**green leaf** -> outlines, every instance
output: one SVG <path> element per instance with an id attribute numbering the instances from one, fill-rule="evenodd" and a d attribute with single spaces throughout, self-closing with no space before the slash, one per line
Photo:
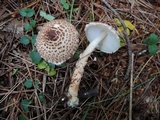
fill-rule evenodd
<path id="1" fill-rule="evenodd" d="M 21 101 L 20 105 L 21 109 L 27 113 L 29 112 L 29 108 L 28 107 L 31 103 L 32 105 L 32 100 L 28 99 L 25 99 Z"/>
<path id="2" fill-rule="evenodd" d="M 119 37 L 120 41 L 120 43 L 125 43 L 125 41 L 123 37 Z"/>
<path id="3" fill-rule="evenodd" d="M 36 25 L 36 21 L 35 20 L 31 20 L 30 23 L 30 24 L 33 29 Z"/>
<path id="4" fill-rule="evenodd" d="M 14 68 L 12 74 L 13 75 L 17 74 L 18 70 L 18 68 Z"/>
<path id="5" fill-rule="evenodd" d="M 36 64 L 38 64 L 42 58 L 41 57 L 37 51 L 32 51 L 30 54 L 30 58 L 31 58 L 33 63 Z"/>
<path id="6" fill-rule="evenodd" d="M 66 65 L 66 63 L 65 62 L 59 65 L 56 66 L 61 67 L 67 66 Z"/>
<path id="7" fill-rule="evenodd" d="M 93 14 L 91 12 L 89 15 L 89 21 L 92 22 L 93 20 Z"/>
<path id="8" fill-rule="evenodd" d="M 100 56 L 102 56 L 104 55 L 104 52 L 100 51 L 99 55 L 100 53 Z"/>
<path id="9" fill-rule="evenodd" d="M 51 69 L 48 74 L 50 76 L 54 76 L 56 74 L 56 70 L 52 69 Z"/>
<path id="10" fill-rule="evenodd" d="M 35 45 L 37 37 L 37 35 L 32 35 L 32 41 L 31 41 L 33 45 Z"/>
<path id="11" fill-rule="evenodd" d="M 66 2 L 66 0 L 60 0 L 61 5 L 62 4 L 65 4 Z"/>
<path id="12" fill-rule="evenodd" d="M 42 17 L 46 16 L 46 12 L 42 11 L 40 11 L 40 16 Z"/>
<path id="13" fill-rule="evenodd" d="M 67 11 L 69 8 L 69 4 L 68 3 L 64 3 L 63 6 Z"/>
<path id="14" fill-rule="evenodd" d="M 49 67 L 53 68 L 54 69 L 55 68 L 55 64 L 51 63 L 48 63 Z"/>
<path id="15" fill-rule="evenodd" d="M 158 36 L 156 34 L 152 33 L 151 35 L 150 33 L 149 40 L 150 45 L 154 45 L 158 43 Z"/>
<path id="16" fill-rule="evenodd" d="M 72 11 L 77 12 L 79 11 L 79 10 L 78 6 L 77 8 L 76 8 Z"/>
<path id="17" fill-rule="evenodd" d="M 27 14 L 27 18 L 28 16 L 29 18 L 33 16 L 35 13 L 36 12 L 32 9 L 28 8 L 26 10 Z"/>
<path id="18" fill-rule="evenodd" d="M 144 39 L 143 42 L 144 44 L 149 45 L 149 37 L 148 37 Z"/>
<path id="19" fill-rule="evenodd" d="M 33 16 L 35 13 L 36 12 L 32 9 L 28 8 L 22 8 L 20 11 L 20 15 L 24 17 L 29 17 L 29 18 Z"/>
<path id="20" fill-rule="evenodd" d="M 44 17 L 45 19 L 50 21 L 55 19 L 56 18 L 48 14 L 45 16 Z"/>
<path id="21" fill-rule="evenodd" d="M 122 33 L 124 30 L 125 29 L 121 26 L 122 27 L 118 27 L 118 32 Z M 130 35 L 130 31 L 127 27 L 126 29 L 127 35 Z"/>
<path id="22" fill-rule="evenodd" d="M 48 66 L 44 69 L 48 72 L 49 72 L 51 68 L 52 67 Z"/>
<path id="23" fill-rule="evenodd" d="M 25 116 L 22 114 L 21 113 L 18 117 L 18 120 L 27 120 Z"/>
<path id="24" fill-rule="evenodd" d="M 85 112 L 84 116 L 83 114 L 82 120 L 86 120 L 86 119 L 89 114 L 90 108 L 91 110 L 91 105 L 89 105 Z M 93 101 L 93 100 L 92 99 L 92 101 Z"/>
<path id="25" fill-rule="evenodd" d="M 47 66 L 47 64 L 45 60 L 43 60 L 38 63 L 38 68 L 41 69 L 45 69 Z"/>
<path id="26" fill-rule="evenodd" d="M 35 83 L 35 87 L 37 90 L 40 84 L 41 84 L 39 80 L 36 80 Z"/>
<path id="27" fill-rule="evenodd" d="M 22 36 L 20 40 L 20 44 L 21 43 L 25 45 L 27 45 L 31 42 L 30 41 L 28 37 L 29 36 Z"/>
<path id="28" fill-rule="evenodd" d="M 28 23 L 27 22 L 24 26 L 25 30 L 28 31 L 32 29 L 32 26 Z"/>
<path id="29" fill-rule="evenodd" d="M 24 17 L 28 16 L 27 15 L 26 9 L 25 8 L 21 8 L 23 9 L 20 9 L 20 15 Z"/>
<path id="30" fill-rule="evenodd" d="M 120 41 L 120 45 L 122 48 L 123 44 L 124 42 L 125 44 L 125 39 L 123 37 L 119 36 Z"/>
<path id="31" fill-rule="evenodd" d="M 114 18 L 114 20 L 117 25 L 117 26 L 121 26 L 121 23 L 119 19 L 118 18 Z"/>
<path id="32" fill-rule="evenodd" d="M 80 54 L 81 54 L 81 51 L 76 51 L 74 54 L 73 58 L 76 59 L 78 59 Z"/>
<path id="33" fill-rule="evenodd" d="M 47 14 L 45 13 L 47 12 L 41 11 L 40 12 L 40 16 L 45 18 L 45 19 L 50 21 L 55 19 L 55 17 L 51 16 L 53 15 Z"/>
<path id="34" fill-rule="evenodd" d="M 127 25 L 125 26 L 131 30 L 134 30 L 135 28 L 135 26 L 128 20 L 124 20 L 124 24 Z"/>
<path id="35" fill-rule="evenodd" d="M 38 97 L 39 97 L 40 102 L 44 102 L 44 94 L 43 93 L 39 93 Z"/>
<path id="36" fill-rule="evenodd" d="M 24 86 L 27 88 L 31 88 L 33 85 L 33 84 L 32 80 L 28 79 L 24 82 Z"/>
<path id="37" fill-rule="evenodd" d="M 151 56 L 155 55 L 158 50 L 158 46 L 154 44 L 155 45 L 150 45 L 148 46 L 148 50 Z"/>

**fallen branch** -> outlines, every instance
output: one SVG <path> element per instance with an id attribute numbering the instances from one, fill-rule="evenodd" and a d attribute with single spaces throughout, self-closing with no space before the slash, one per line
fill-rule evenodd
<path id="1" fill-rule="evenodd" d="M 128 62 L 128 66 L 127 70 L 125 74 L 125 79 L 127 79 L 128 78 L 131 71 L 132 56 L 132 52 L 130 40 L 128 35 L 127 34 L 127 30 L 126 26 L 118 13 L 115 9 L 111 7 L 109 3 L 105 0 L 102 0 L 103 3 L 117 16 L 121 23 L 124 29 L 124 34 L 125 38 L 128 48 L 128 58 L 129 56 Z"/>
<path id="2" fill-rule="evenodd" d="M 134 54 L 132 54 L 132 60 L 131 69 L 130 82 L 130 94 L 129 107 L 129 120 L 132 120 L 132 108 L 133 104 L 132 106 L 133 96 L 133 85 L 134 87 L 133 82 L 133 78 L 134 64 Z"/>

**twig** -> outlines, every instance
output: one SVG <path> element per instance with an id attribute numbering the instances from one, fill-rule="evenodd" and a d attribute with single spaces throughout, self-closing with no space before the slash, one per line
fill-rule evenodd
<path id="1" fill-rule="evenodd" d="M 45 73 L 43 76 L 43 82 L 42 89 L 43 95 L 45 93 L 46 83 L 46 78 L 47 80 Z M 47 115 L 46 110 L 46 100 L 45 100 L 42 107 L 44 115 L 44 120 L 48 120 L 47 119 L 46 113 Z"/>
<path id="2" fill-rule="evenodd" d="M 133 88 L 133 72 L 134 68 L 133 70 L 134 62 L 134 54 L 132 54 L 132 60 L 131 69 L 130 82 L 130 95 L 129 108 L 129 120 L 132 120 L 132 102 Z"/>
<path id="3" fill-rule="evenodd" d="M 9 90 L 11 91 L 8 91 L 4 97 L 0 99 L 0 103 L 1 103 L 14 91 L 20 84 L 24 82 L 25 78 L 24 80 L 20 80 Z"/>
<path id="4" fill-rule="evenodd" d="M 72 19 L 73 7 L 75 0 L 72 0 L 71 8 L 70 13 L 69 21 L 72 22 Z"/>
<path id="5" fill-rule="evenodd" d="M 109 3 L 105 0 L 102 0 L 103 3 L 117 16 L 121 23 L 124 29 L 124 34 L 126 41 L 126 42 L 128 46 L 128 55 L 129 57 L 128 62 L 128 66 L 127 70 L 125 74 L 125 78 L 126 80 L 129 76 L 131 69 L 132 57 L 132 53 L 131 44 L 129 38 L 127 34 L 127 31 L 126 26 L 120 16 L 115 9 L 111 7 Z"/>
<path id="6" fill-rule="evenodd" d="M 135 84 L 137 81 L 139 76 L 143 70 L 153 57 L 152 55 L 143 66 L 140 70 L 137 76 L 135 77 L 134 82 Z"/>
<path id="7" fill-rule="evenodd" d="M 37 3 L 41 2 L 41 0 L 36 0 L 34 1 L 28 5 L 27 5 L 22 8 L 29 8 L 35 5 L 35 4 L 39 4 Z M 15 17 L 18 13 L 19 15 L 19 9 L 15 11 L 11 13 L 10 12 L 11 17 Z"/>
<path id="8" fill-rule="evenodd" d="M 45 91 L 46 83 L 46 79 L 47 79 L 45 74 L 44 73 L 43 78 L 42 90 L 43 94 Z"/>

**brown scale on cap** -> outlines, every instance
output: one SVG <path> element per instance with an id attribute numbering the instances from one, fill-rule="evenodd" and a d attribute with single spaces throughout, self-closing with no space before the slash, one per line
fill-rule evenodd
<path id="1" fill-rule="evenodd" d="M 78 47 L 79 43 L 79 35 L 75 27 L 70 23 L 64 20 L 60 19 L 61 20 L 54 20 L 44 24 L 44 25 L 40 31 L 39 32 L 37 38 L 36 46 L 37 50 L 40 54 L 42 58 L 43 58 L 47 61 L 55 64 L 58 65 L 64 62 L 68 59 L 71 58 Z"/>

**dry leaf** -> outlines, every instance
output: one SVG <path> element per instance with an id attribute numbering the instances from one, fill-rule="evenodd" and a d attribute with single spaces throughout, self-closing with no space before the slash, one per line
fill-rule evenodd
<path id="1" fill-rule="evenodd" d="M 124 29 L 123 27 L 118 27 L 118 31 L 121 35 L 123 33 Z M 128 35 L 130 35 L 130 31 L 127 27 L 126 31 Z"/>
<path id="2" fill-rule="evenodd" d="M 126 20 L 124 20 L 124 22 L 127 28 L 131 29 L 129 30 L 134 30 L 135 28 L 135 27 L 130 21 Z"/>
<path id="3" fill-rule="evenodd" d="M 117 26 L 121 26 L 121 23 L 119 19 L 117 18 L 115 18 L 114 21 L 116 22 Z"/>

